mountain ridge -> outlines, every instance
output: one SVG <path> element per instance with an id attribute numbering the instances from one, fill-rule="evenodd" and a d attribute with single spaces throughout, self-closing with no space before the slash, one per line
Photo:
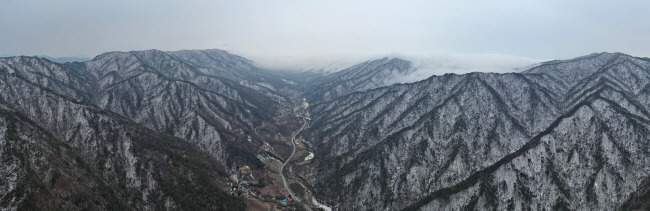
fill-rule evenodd
<path id="1" fill-rule="evenodd" d="M 569 88 L 565 88 L 568 90 L 557 90 L 560 88 L 552 87 L 548 87 L 548 83 L 543 85 L 539 79 L 540 76 L 535 74 L 528 74 L 527 76 L 527 73 L 521 74 L 516 73 L 502 74 L 498 74 L 476 73 L 469 73 L 471 74 L 461 75 L 455 75 L 435 76 L 430 78 L 419 82 L 414 83 L 415 85 L 411 84 L 401 85 L 395 85 L 387 87 L 376 89 L 369 91 L 369 93 L 361 93 L 353 94 L 340 98 L 337 99 L 338 102 L 327 102 L 323 104 L 315 104 L 312 110 L 312 115 L 313 119 L 317 119 L 317 120 L 314 124 L 312 127 L 314 131 L 324 131 L 322 132 L 316 132 L 318 135 L 318 133 L 327 134 L 327 136 L 312 136 L 313 139 L 315 139 L 315 142 L 319 142 L 319 140 L 338 140 L 336 144 L 325 143 L 315 144 L 317 146 L 321 145 L 322 146 L 327 146 L 338 145 L 343 146 L 340 148 L 344 148 L 347 147 L 350 143 L 354 143 L 352 140 L 366 139 L 371 140 L 377 140 L 375 139 L 383 140 L 381 139 L 388 140 L 401 140 L 405 138 L 403 137 L 410 137 L 412 132 L 411 132 L 404 134 L 404 132 L 399 132 L 395 133 L 389 132 L 381 132 L 381 130 L 385 130 L 387 128 L 392 128 L 395 126 L 400 125 L 394 121 L 390 121 L 390 123 L 382 124 L 388 126 L 376 126 L 378 118 L 386 118 L 385 114 L 390 112 L 390 110 L 377 110 L 380 112 L 375 112 L 379 114 L 384 114 L 385 115 L 369 116 L 364 116 L 367 114 L 363 114 L 359 113 L 359 111 L 372 110 L 367 107 L 374 104 L 371 103 L 376 102 L 386 102 L 387 100 L 380 100 L 382 95 L 383 96 L 391 96 L 388 94 L 394 91 L 385 91 L 388 90 L 392 90 L 397 91 L 397 87 L 402 87 L 417 86 L 417 84 L 425 84 L 429 81 L 434 81 L 439 80 L 442 78 L 446 78 L 444 79 L 449 80 L 456 77 L 457 78 L 470 78 L 470 81 L 474 80 L 473 84 L 479 85 L 485 87 L 485 91 L 486 93 L 490 93 L 492 94 L 485 95 L 481 95 L 473 97 L 466 99 L 473 99 L 482 98 L 478 96 L 490 96 L 490 95 L 494 96 L 493 100 L 494 100 L 499 103 L 489 103 L 485 105 L 488 105 L 493 104 L 505 106 L 503 111 L 504 117 L 507 120 L 500 121 L 502 122 L 504 121 L 513 123 L 516 127 L 512 128 L 521 128 L 521 126 L 516 126 L 517 125 L 524 125 L 522 121 L 516 119 L 522 119 L 520 118 L 522 117 L 513 119 L 513 117 L 515 117 L 521 115 L 516 112 L 512 112 L 518 110 L 524 105 L 518 104 L 511 104 L 517 101 L 511 101 L 517 98 L 511 98 L 514 96 L 510 94 L 503 95 L 504 91 L 509 89 L 504 86 L 506 81 L 505 80 L 501 81 L 495 81 L 494 80 L 489 78 L 497 78 L 508 77 L 512 79 L 506 79 L 509 83 L 513 82 L 513 78 L 518 78 L 525 79 L 521 81 L 525 83 L 525 84 L 529 84 L 528 87 L 530 87 L 531 91 L 531 95 L 530 100 L 526 100 L 521 102 L 533 102 L 538 101 L 540 100 L 532 100 L 538 98 L 541 96 L 546 96 L 547 100 L 540 101 L 542 102 L 548 102 L 540 105 L 546 105 L 547 110 L 552 112 L 550 113 L 555 113 L 555 114 L 551 116 L 545 117 L 546 120 L 543 122 L 547 122 L 549 123 L 540 124 L 536 124 L 540 126 L 538 126 L 532 127 L 534 128 L 538 128 L 533 131 L 526 132 L 531 129 L 524 130 L 522 131 L 523 135 L 522 137 L 522 141 L 529 138 L 524 138 L 527 137 L 531 137 L 539 133 L 533 132 L 536 131 L 543 131 L 543 127 L 545 127 L 541 125 L 546 125 L 550 124 L 552 120 L 559 116 L 561 117 L 562 115 L 567 113 L 567 112 L 571 113 L 571 110 L 567 110 L 560 108 L 565 106 L 561 105 L 563 104 L 566 106 L 572 107 L 575 105 L 581 105 L 579 104 L 588 98 L 585 98 L 581 96 L 584 94 L 588 94 L 588 95 L 592 96 L 599 93 L 605 93 L 602 91 L 592 92 L 586 91 L 588 92 L 583 92 L 583 94 L 579 94 L 576 96 L 576 94 L 571 94 L 575 92 L 566 91 L 571 89 Z M 580 86 L 585 87 L 583 86 L 601 87 L 605 87 L 605 90 L 614 90 L 614 93 L 621 93 L 619 94 L 615 94 L 616 99 L 609 99 L 609 97 L 604 98 L 605 102 L 610 102 L 614 103 L 609 105 L 617 105 L 620 103 L 626 103 L 628 104 L 622 104 L 627 106 L 621 107 L 626 109 L 624 110 L 633 109 L 629 111 L 641 112 L 636 114 L 638 114 L 642 116 L 646 116 L 646 117 L 642 118 L 643 119 L 647 119 L 647 115 L 646 109 L 641 106 L 643 104 L 637 103 L 633 103 L 635 102 L 634 98 L 629 96 L 631 95 L 626 92 L 632 91 L 633 92 L 638 92 L 641 90 L 638 88 L 636 88 L 632 90 L 626 91 L 628 90 L 624 89 L 621 91 L 621 88 L 625 88 L 626 86 L 607 85 L 617 80 L 620 82 L 617 84 L 628 84 L 626 83 L 622 83 L 620 79 L 616 79 L 616 77 L 615 77 L 611 79 L 607 79 L 608 77 L 613 75 L 608 74 L 604 75 L 602 75 L 608 72 L 606 71 L 613 71 L 613 69 L 616 69 L 616 71 L 620 71 L 624 70 L 626 71 L 631 70 L 635 68 L 642 67 L 641 71 L 640 72 L 638 71 L 631 75 L 637 76 L 635 75 L 638 74 L 643 74 L 647 75 L 642 77 L 640 76 L 635 78 L 645 78 L 647 79 L 648 67 L 647 69 L 648 65 L 643 59 L 636 59 L 633 61 L 637 62 L 641 62 L 644 64 L 642 65 L 634 65 L 630 64 L 630 60 L 628 60 L 632 57 L 626 56 L 628 57 L 622 56 L 622 58 L 619 54 L 613 54 L 615 55 L 613 56 L 617 58 L 611 58 L 603 59 L 603 60 L 600 64 L 600 66 L 607 67 L 605 68 L 597 69 L 587 76 L 581 77 L 577 77 L 579 80 L 576 81 L 583 81 L 573 86 Z M 338 150 L 327 149 L 319 152 L 316 157 L 319 157 L 325 159 L 330 159 L 326 157 L 332 157 L 327 154 L 332 154 L 334 155 L 331 155 L 335 158 L 339 156 L 342 160 L 336 162 L 341 162 L 345 164 L 349 158 L 344 158 L 347 156 L 351 156 L 354 158 L 356 153 L 361 153 L 358 151 L 363 151 L 368 148 L 363 148 L 359 150 L 350 149 L 348 150 L 355 152 L 354 154 L 348 154 L 344 153 L 347 151 L 342 151 L 343 154 L 338 153 L 334 154 L 332 153 L 337 151 Z M 422 124 L 417 122 L 427 121 L 429 120 L 422 120 L 422 117 L 426 117 L 428 115 L 421 113 L 419 114 L 415 114 L 411 116 L 418 117 L 420 117 L 420 120 L 416 121 L 412 120 L 408 120 L 405 122 L 412 122 L 412 125 L 401 130 L 399 131 L 406 131 L 406 132 L 414 130 L 416 128 L 421 128 Z M 415 105 L 420 104 L 422 104 L 422 102 L 426 102 L 427 96 L 423 96 L 426 98 L 419 97 L 415 99 L 419 99 L 418 98 L 421 100 L 388 100 L 390 102 L 396 102 L 385 107 L 388 109 L 390 107 L 401 107 L 394 103 L 401 102 L 415 102 Z M 378 131 L 374 133 L 380 132 L 378 133 L 380 134 L 386 134 L 387 138 L 380 138 L 386 136 L 384 135 L 380 135 L 380 137 L 378 138 L 374 138 L 373 135 L 369 135 L 371 134 L 366 135 L 365 136 L 363 132 L 345 132 L 348 131 Z M 358 165 L 354 164 L 351 164 L 352 166 L 333 167 L 335 168 L 333 169 L 348 169 L 363 168 Z M 443 101 L 448 103 L 451 102 L 456 102 L 459 100 L 457 97 L 453 97 L 457 94 L 451 94 L 452 97 L 448 98 L 444 98 L 444 97 L 441 99 L 448 99 L 448 100 Z M 359 99 L 356 99 L 355 96 L 376 96 L 366 101 L 359 101 Z M 409 92 L 405 90 L 427 90 L 427 88 L 403 88 L 404 91 L 400 90 L 399 92 L 403 92 L 407 93 Z M 367 123 L 367 125 L 374 125 L 378 129 L 368 128 L 364 128 L 363 125 L 366 125 L 365 120 L 362 119 L 367 119 L 371 121 L 372 122 Z M 403 108 L 407 110 L 403 110 L 405 111 L 411 111 L 420 109 L 425 107 L 420 106 L 420 107 L 415 106 L 409 108 L 407 107 Z M 358 160 L 361 162 L 366 162 L 369 160 L 374 160 L 369 158 L 365 157 L 360 154 Z M 339 129 L 328 130 L 320 129 L 324 127 L 326 128 L 331 127 L 333 127 L 330 125 L 335 125 L 337 124 L 341 124 L 341 126 L 337 126 L 338 128 Z M 352 110 L 351 113 L 345 111 L 340 109 L 346 109 L 348 105 L 353 106 L 353 107 L 350 108 L 356 108 L 357 111 Z M 341 193 L 337 193 L 332 195 L 338 195 L 343 198 L 347 198 L 354 199 L 356 198 L 349 195 L 344 195 L 346 194 L 341 195 Z M 637 119 L 636 116 L 628 112 L 624 112 L 623 114 L 633 119 Z M 381 162 L 376 165 L 382 166 L 387 165 L 389 164 L 381 164 L 389 161 L 384 161 L 382 160 L 386 160 L 387 159 L 383 159 L 376 157 L 373 159 L 379 159 L 383 162 Z M 398 119 L 407 117 L 408 116 L 404 113 L 409 113 L 407 112 L 395 112 L 400 114 Z M 462 123 L 462 121 L 458 122 L 457 120 L 456 124 L 461 123 L 460 127 L 462 128 L 466 126 L 461 126 L 464 125 L 469 124 L 471 125 L 473 123 L 466 122 Z M 349 174 L 352 172 L 346 171 L 342 171 L 345 172 L 349 172 L 347 173 L 342 173 L 343 175 L 335 176 L 331 178 L 339 178 L 343 176 L 344 175 Z M 319 119 L 331 119 L 332 122 L 320 123 L 318 123 L 324 120 L 318 120 Z M 596 82 L 600 81 L 600 83 L 589 85 L 590 80 L 586 80 L 588 79 L 593 79 L 590 81 L 596 81 Z M 320 108 L 328 108 L 326 107 L 333 108 L 337 108 L 333 110 L 323 110 Z M 644 83 L 644 81 L 638 81 L 637 84 L 643 84 L 648 83 L 646 79 Z M 452 123 L 444 123 L 443 125 L 449 126 L 454 125 L 452 120 Z M 394 157 L 390 153 L 388 154 L 383 155 L 383 157 Z M 340 205 L 344 207 L 347 206 L 362 206 L 360 205 L 354 205 L 349 204 L 345 205 Z M 561 102 L 559 101 L 565 101 L 559 105 L 562 107 L 556 107 L 557 102 Z M 354 106 L 356 104 L 363 105 L 367 104 L 369 106 L 362 107 L 358 106 Z M 411 143 L 407 144 L 410 146 L 414 146 L 417 143 L 419 143 L 420 142 L 415 142 L 416 143 Z M 457 85 L 460 87 L 468 87 L 468 83 L 463 85 Z M 397 194 L 390 194 L 387 195 L 390 203 L 390 197 Z M 376 207 L 374 208 L 381 209 L 388 209 L 388 207 Z M 330 115 L 339 116 L 338 118 L 327 117 Z M 590 90 L 588 87 L 586 88 L 579 89 L 575 88 L 578 90 Z M 636 87 L 643 87 L 643 86 L 632 83 Z M 480 112 L 470 116 L 480 115 L 478 114 L 482 113 L 486 113 L 484 112 Z M 376 154 L 374 155 L 381 154 L 381 153 L 374 152 L 370 152 L 372 154 Z M 475 80 L 476 79 L 471 79 L 471 77 L 477 77 L 481 79 Z M 359 193 L 356 194 L 359 195 L 370 196 L 365 194 Z M 342 202 L 347 203 L 347 201 L 339 198 Z M 369 94 L 374 92 L 378 92 L 378 94 L 374 94 L 370 95 Z M 380 181 L 387 180 L 387 178 L 382 178 L 384 179 L 379 179 Z M 419 203 L 415 205 L 422 205 L 426 203 L 424 203 Z M 436 114 L 436 115 L 430 117 L 432 118 L 439 115 L 440 114 Z M 448 131 L 454 131 L 454 129 L 448 130 L 450 129 L 445 129 Z M 477 165 L 471 164 L 467 164 L 470 166 L 475 166 Z M 493 112 L 489 111 L 488 112 L 491 116 Z M 445 152 L 447 153 L 454 154 L 452 150 L 451 152 Z M 530 120 L 533 122 L 538 122 L 533 119 Z M 530 126 L 526 126 L 522 128 L 530 128 Z M 338 133 L 342 134 L 338 136 L 334 136 Z M 500 88 L 496 89 L 495 88 L 500 86 L 504 88 Z M 399 94 L 402 96 L 407 96 L 409 95 Z M 511 113 L 513 115 L 512 117 L 508 117 Z M 499 134 L 507 134 L 509 133 L 505 133 L 501 132 Z M 367 177 L 356 177 L 360 179 Z M 394 209 L 397 207 L 390 207 L 390 209 Z M 546 77 L 546 75 L 542 74 L 542 77 Z M 413 93 L 417 93 L 419 91 L 413 91 Z M 347 102 L 346 102 L 348 99 L 353 101 Z M 335 185 L 332 189 L 337 189 Z M 621 65 L 620 66 L 612 65 L 613 64 Z M 390 186 L 384 186 L 386 189 Z M 364 204 L 363 206 L 368 206 L 368 204 Z M 580 67 L 578 64 L 577 68 L 580 69 Z M 497 107 L 495 111 L 500 109 Z M 468 133 L 472 134 L 475 132 L 470 132 Z M 429 146 L 432 144 L 424 144 Z M 388 203 L 384 202 L 385 203 L 387 203 L 383 206 L 388 205 Z M 402 99 L 403 97 L 399 98 L 395 98 L 398 99 Z M 512 109 L 507 108 L 512 106 Z M 401 133 L 404 135 L 396 135 L 399 134 Z M 442 210 L 442 207 L 437 208 Z M 352 117 L 357 116 L 356 119 Z M 396 139 L 394 138 L 399 137 L 401 138 Z M 378 187 L 383 185 L 376 185 Z M 387 136 L 392 133 L 393 135 Z M 353 161 L 349 162 L 354 163 L 354 159 Z M 437 126 L 433 126 L 434 129 Z M 494 146 L 493 146 L 489 148 L 494 148 Z M 499 157 L 503 157 L 501 156 L 497 156 L 497 158 Z M 383 176 L 381 177 L 386 177 L 387 175 Z M 372 188 L 368 189 L 372 191 Z M 450 207 L 448 207 L 444 209 L 448 209 Z M 496 125 L 503 124 L 501 123 L 500 123 Z M 490 146 L 489 144 L 485 147 Z M 543 87 L 545 89 L 540 89 Z M 441 89 L 440 91 L 436 91 L 438 92 L 442 91 Z M 342 132 L 337 132 L 339 131 L 344 131 Z M 375 164 L 371 164 L 370 163 L 371 166 Z M 439 104 L 442 105 L 446 105 L 444 104 Z M 433 176 L 436 177 L 440 177 L 438 176 Z M 546 73 L 544 74 L 548 74 L 550 73 Z M 375 97 L 379 96 L 379 98 Z M 437 103 L 433 103 L 434 105 Z M 537 111 L 535 112 L 539 112 L 541 111 Z M 392 130 L 390 131 L 394 131 L 396 130 Z M 486 143 L 490 143 L 489 141 Z M 365 145 L 367 146 L 367 142 Z M 409 157 L 411 156 L 407 156 L 405 157 Z M 369 165 L 369 164 L 365 164 L 365 165 Z M 388 168 L 387 166 L 384 168 Z M 338 189 L 340 190 L 340 186 Z M 364 102 L 361 104 L 359 103 Z M 552 89 L 555 88 L 555 90 Z M 473 108 L 475 108 L 474 105 Z M 526 77 L 521 77 L 524 76 Z M 512 85 L 507 85 L 510 86 Z M 525 88 L 528 89 L 530 88 Z M 600 89 L 595 89 L 598 90 Z M 539 94 L 534 94 L 537 93 Z M 436 98 L 438 97 L 433 97 Z M 622 97 L 624 98 L 619 98 Z M 631 100 L 626 100 L 629 99 Z M 632 102 L 631 104 L 629 103 Z M 331 105 L 333 106 L 328 106 Z M 628 107 L 631 106 L 633 107 Z M 396 108 L 391 108 L 394 109 Z M 532 114 L 527 114 L 530 115 Z M 345 116 L 340 116 L 343 115 Z M 555 116 L 557 117 L 552 117 Z M 646 121 L 641 121 L 644 122 Z M 352 123 L 355 122 L 357 123 Z M 371 123 L 374 122 L 376 123 Z M 331 126 L 326 126 L 329 125 Z M 404 126 L 399 126 L 402 127 Z M 427 126 L 430 127 L 432 126 Z M 519 129 L 514 129 L 517 130 Z M 463 146 L 466 147 L 468 146 Z M 390 172 L 392 171 L 387 171 Z M 645 174 L 648 172 L 644 173 Z M 377 200 L 372 200 L 375 201 Z M 570 205 L 573 206 L 575 205 Z"/>
<path id="2" fill-rule="evenodd" d="M 58 63 L 38 57 L 0 57 L 0 156 L 4 165 L 0 172 L 6 179 L 0 185 L 11 184 L 24 189 L 0 192 L 0 206 L 9 208 L 90 209 L 111 209 L 111 205 L 126 209 L 186 209 L 203 208 L 223 210 L 284 206 L 278 199 L 289 188 L 302 199 L 287 205 L 316 208 L 313 196 L 338 210 L 525 209 L 620 209 L 643 206 L 650 170 L 650 146 L 650 60 L 619 53 L 596 53 L 572 59 L 544 62 L 519 73 L 475 73 L 435 75 L 413 83 L 392 83 L 392 78 L 416 72 L 412 62 L 397 58 L 370 60 L 330 74 L 280 73 L 257 67 L 251 60 L 217 49 L 201 50 L 107 52 L 85 62 Z M 82 180 L 94 185 L 65 187 L 54 175 L 69 180 Z M 273 184 L 280 175 L 292 178 L 289 185 Z M 63 152 L 62 158 L 44 162 L 40 156 L 52 157 Z M 290 170 L 278 173 L 273 167 L 285 166 Z M 295 154 L 298 161 L 284 159 Z M 246 189 L 232 189 L 232 183 Z"/>

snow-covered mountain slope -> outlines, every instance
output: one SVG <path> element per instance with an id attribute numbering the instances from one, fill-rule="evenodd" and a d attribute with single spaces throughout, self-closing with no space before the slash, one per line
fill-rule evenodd
<path id="1" fill-rule="evenodd" d="M 318 190 L 338 202 L 336 208 L 344 210 L 363 209 L 393 210 L 398 209 L 526 209 L 577 208 L 608 209 L 619 208 L 650 174 L 648 125 L 650 60 L 621 54 L 602 53 L 565 61 L 547 62 L 523 73 L 499 74 L 473 73 L 461 75 L 449 74 L 410 84 L 400 84 L 368 91 L 354 93 L 310 107 L 313 120 L 309 129 L 313 143 L 317 150 L 313 168 L 304 170 L 303 174 L 317 184 Z"/>
<path id="2" fill-rule="evenodd" d="M 273 191 L 273 172 L 256 158 L 258 150 L 273 150 L 272 157 L 283 160 L 299 144 L 303 155 L 314 152 L 311 160 L 297 164 L 288 161 L 285 175 L 304 182 L 302 187 L 336 210 L 507 210 L 531 210 L 574 209 L 607 210 L 646 207 L 650 170 L 650 60 L 617 53 L 600 53 L 568 60 L 544 62 L 520 73 L 495 74 L 491 73 L 446 74 L 407 84 L 392 84 L 394 78 L 412 74 L 415 69 L 410 61 L 387 58 L 367 62 L 330 74 L 275 72 L 257 68 L 251 60 L 219 50 L 189 50 L 170 52 L 149 50 L 104 53 L 87 62 L 56 63 L 39 57 L 0 58 L 0 182 L 0 207 L 8 209 L 244 209 L 244 199 L 224 193 L 228 179 L 242 165 L 269 183 L 257 185 L 274 195 L 259 196 L 259 203 L 282 204 L 270 199 L 281 197 L 285 187 Z M 309 108 L 307 127 L 297 135 L 292 128 L 303 125 L 296 112 L 302 112 Z M 282 135 L 297 137 L 294 146 L 282 141 Z"/>
<path id="3" fill-rule="evenodd" d="M 217 50 L 165 52 L 155 50 L 125 52 L 111 52 L 100 55 L 90 61 L 60 64 L 36 57 L 13 57 L 0 59 L 1 91 L 2 101 L 58 138 L 93 159 L 93 166 L 102 167 L 92 171 L 101 171 L 105 168 L 118 168 L 113 172 L 107 172 L 101 176 L 130 179 L 111 183 L 116 191 L 126 187 L 126 182 L 136 183 L 132 195 L 114 196 L 124 201 L 119 206 L 142 209 L 152 209 L 156 206 L 184 208 L 195 206 L 238 209 L 243 208 L 239 199 L 224 195 L 222 186 L 232 172 L 242 165 L 260 168 L 261 164 L 254 154 L 265 139 L 264 134 L 260 135 L 255 128 L 275 115 L 275 108 L 287 102 L 282 90 L 291 87 L 277 74 L 254 67 L 249 60 Z M 160 153 L 153 151 L 155 156 L 131 154 L 129 146 L 141 144 L 166 152 Z M 129 142 L 125 149 L 103 143 L 107 141 L 123 141 Z M 181 197 L 195 197 L 199 200 L 211 200 L 193 205 L 185 204 L 188 200 Z M 165 161 L 165 165 L 152 166 L 144 160 Z M 113 152 L 119 149 L 126 158 L 112 158 Z M 166 181 L 149 178 L 157 175 L 168 177 Z M 182 190 L 167 185 L 183 183 Z M 214 189 L 210 195 L 194 195 L 205 193 L 209 189 Z M 181 172 L 188 175 L 178 178 L 174 175 Z M 8 195 L 6 200 L 22 200 Z M 22 206 L 17 202 L 7 208 Z M 193 181 L 200 180 L 201 184 L 182 180 Z M 118 119 L 118 123 L 111 123 L 112 119 Z M 110 208 L 101 203 L 100 208 Z M 176 167 L 164 167 L 168 164 Z M 204 168 L 199 171 L 192 168 Z M 190 194 L 185 191 L 196 191 Z M 98 116 L 92 112 L 103 114 Z M 157 174 L 146 173 L 152 171 Z"/>
<path id="4" fill-rule="evenodd" d="M 227 195 L 223 190 L 221 179 L 227 175 L 217 160 L 183 140 L 151 130 L 116 114 L 93 105 L 80 102 L 42 86 L 4 68 L 0 72 L 0 155 L 2 164 L 0 169 L 2 189 L 0 196 L 2 209 L 92 209 L 96 210 L 115 209 L 219 209 L 224 207 L 243 208 L 244 204 L 240 199 Z"/>
<path id="5" fill-rule="evenodd" d="M 364 91 L 384 86 L 391 85 L 393 77 L 400 77 L 408 74 L 414 71 L 411 65 L 411 62 L 396 58 L 383 58 L 362 63 L 337 72 L 318 77 L 313 77 L 308 83 L 308 90 L 305 94 L 306 98 L 313 102 L 319 102 L 328 101 L 347 94 L 358 91 Z"/>
<path id="6" fill-rule="evenodd" d="M 212 155 L 223 164 L 230 160 L 255 160 L 253 154 L 228 154 L 227 150 L 233 148 L 256 150 L 256 143 L 245 141 L 249 137 L 258 142 L 262 140 L 253 129 L 259 123 L 273 115 L 273 108 L 287 99 L 275 90 L 285 86 L 278 77 L 263 70 L 256 69 L 246 59 L 217 50 L 166 52 L 150 50 L 148 51 L 120 52 L 105 53 L 88 62 L 59 64 L 35 57 L 15 57 L 0 60 L 0 67 L 6 72 L 52 90 L 58 94 L 69 97 L 78 102 L 91 103 L 127 118 L 149 128 L 186 140 Z M 227 164 L 233 165 L 234 161 Z"/>

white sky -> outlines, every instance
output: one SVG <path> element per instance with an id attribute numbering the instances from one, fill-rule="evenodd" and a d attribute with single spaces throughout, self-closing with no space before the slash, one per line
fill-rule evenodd
<path id="1" fill-rule="evenodd" d="M 462 55 L 502 55 L 506 58 L 536 61 L 542 59 L 565 59 L 597 52 L 621 52 L 637 56 L 650 57 L 650 1 L 431 1 L 339 1 L 335 0 L 319 1 L 290 0 L 280 1 L 187 1 L 169 0 L 147 1 L 110 1 L 64 0 L 56 1 L 8 0 L 2 2 L 0 8 L 0 53 L 8 54 L 91 57 L 104 52 L 118 50 L 122 51 L 151 49 L 170 50 L 220 48 L 248 58 L 266 66 L 291 68 L 341 61 L 349 62 L 388 55 L 414 55 L 422 57 L 445 54 Z"/>

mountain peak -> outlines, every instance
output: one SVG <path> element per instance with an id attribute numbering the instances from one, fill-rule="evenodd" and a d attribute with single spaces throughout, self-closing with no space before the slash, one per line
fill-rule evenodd
<path id="1" fill-rule="evenodd" d="M 224 50 L 216 49 L 207 49 L 205 50 L 188 50 L 172 51 L 168 51 L 167 53 L 183 60 L 192 62 L 199 63 L 206 66 L 212 66 L 219 65 L 214 62 L 221 63 L 230 63 L 234 65 L 241 65 L 252 66 L 254 61 L 252 61 L 240 56 L 232 54 Z"/>
<path id="2" fill-rule="evenodd" d="M 544 68 L 540 68 L 548 65 L 567 64 L 572 63 L 577 64 L 575 63 L 580 63 L 587 64 L 585 63 L 601 64 L 616 57 L 632 57 L 628 55 L 616 52 L 614 53 L 604 52 L 599 53 L 594 53 L 584 56 L 563 60 L 555 60 L 544 62 L 524 72 L 537 73 Z"/>
<path id="3" fill-rule="evenodd" d="M 322 77 L 313 82 L 318 87 L 328 87 L 325 89 L 316 90 L 308 94 L 308 98 L 315 100 L 330 100 L 357 91 L 363 91 L 393 84 L 395 83 L 394 78 L 406 75 L 415 71 L 410 61 L 405 60 L 398 58 L 393 58 L 385 57 L 380 59 L 370 60 Z"/>
<path id="4" fill-rule="evenodd" d="M 407 60 L 402 59 L 397 57 L 383 57 L 383 58 L 371 60 L 355 65 L 355 66 L 360 65 L 373 65 L 380 64 L 395 63 L 399 63 L 410 64 L 411 62 Z"/>

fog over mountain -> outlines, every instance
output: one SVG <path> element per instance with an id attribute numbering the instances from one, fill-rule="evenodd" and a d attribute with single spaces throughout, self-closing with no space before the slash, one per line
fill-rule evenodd
<path id="1" fill-rule="evenodd" d="M 533 210 L 586 208 L 604 210 L 646 207 L 650 170 L 649 107 L 650 59 L 618 53 L 596 53 L 572 59 L 541 62 L 522 70 L 506 73 L 477 73 L 436 75 L 407 84 L 393 84 L 394 79 L 418 73 L 416 63 L 405 59 L 387 57 L 366 61 L 332 73 L 271 71 L 255 66 L 253 61 L 218 49 L 207 50 L 106 52 L 86 62 L 57 63 L 44 58 L 19 56 L 0 59 L 0 122 L 2 157 L 0 203 L 3 209 L 153 209 L 275 210 L 288 209 L 380 210 L 497 209 Z"/>
<path id="2" fill-rule="evenodd" d="M 645 89 L 648 85 L 650 60 L 617 53 L 600 53 L 569 60 L 546 62 L 520 73 L 498 74 L 483 73 L 453 74 L 432 77 L 416 83 L 390 86 L 352 94 L 312 106 L 311 138 L 315 143 L 317 162 L 322 162 L 305 171 L 312 175 L 327 175 L 313 181 L 338 202 L 336 207 L 345 211 L 349 207 L 389 210 L 402 209 L 444 210 L 467 209 L 577 209 L 586 207 L 609 210 L 619 208 L 648 178 L 648 147 L 646 116 Z"/>
<path id="3" fill-rule="evenodd" d="M 347 66 L 396 53 L 423 56 L 439 54 L 499 54 L 544 60 L 572 58 L 596 52 L 624 52 L 638 56 L 650 56 L 650 51 L 642 44 L 650 42 L 646 25 L 650 25 L 650 19 L 647 10 L 650 6 L 646 1 L 626 2 L 593 2 L 589 3 L 553 0 L 541 2 L 526 2 L 511 0 L 496 2 L 470 1 L 419 1 L 397 2 L 385 0 L 373 1 L 349 1 L 339 0 L 319 2 L 292 1 L 270 2 L 252 0 L 204 2 L 153 1 L 149 0 L 134 2 L 94 2 L 71 0 L 52 2 L 28 1 L 7 1 L 0 10 L 0 25 L 9 33 L 0 33 L 0 53 L 15 55 L 46 55 L 54 57 L 93 57 L 104 52 L 157 49 L 168 51 L 219 48 L 263 64 L 278 67 L 293 67 L 297 63 L 309 68 L 314 61 L 326 61 L 325 64 L 345 62 Z"/>
<path id="4" fill-rule="evenodd" d="M 443 75 L 449 73 L 461 74 L 473 72 L 488 72 L 497 73 L 520 72 L 545 60 L 495 54 L 443 54 L 424 56 L 400 55 L 398 54 L 394 57 L 399 57 L 413 62 L 414 72 L 407 75 L 394 77 L 392 82 L 401 83 L 408 83 L 422 80 L 434 75 Z"/>
<path id="5" fill-rule="evenodd" d="M 423 210 L 650 210 L 650 47 L 650 0 L 625 2 L 431 0 L 395 1 L 384 0 L 276 1 L 194 1 L 148 0 L 136 1 L 3 1 L 0 13 L 0 210 L 219 210 L 282 211 Z"/>

